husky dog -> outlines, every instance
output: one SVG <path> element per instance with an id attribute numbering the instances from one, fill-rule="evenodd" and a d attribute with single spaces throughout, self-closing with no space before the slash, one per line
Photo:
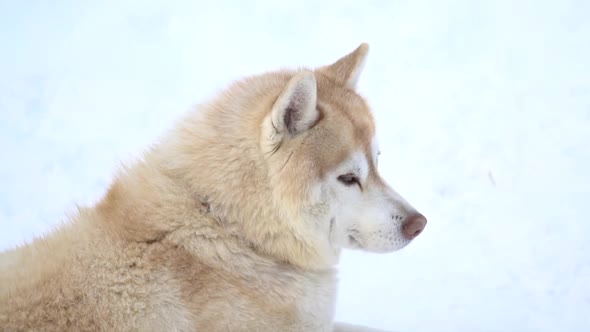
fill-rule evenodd
<path id="1" fill-rule="evenodd" d="M 121 170 L 102 199 L 94 207 L 80 208 L 77 214 L 55 231 L 28 244 L 0 254 L 0 330 L 9 331 L 361 331 L 367 328 L 333 322 L 336 291 L 336 266 L 342 247 L 375 252 L 392 252 L 405 246 L 424 229 L 427 220 L 380 178 L 377 167 L 379 150 L 375 137 L 374 120 L 368 105 L 354 90 L 368 51 L 368 44 L 361 44 L 357 49 L 330 65 L 318 68 L 271 72 L 238 81 L 212 100 L 186 116 L 136 163 Z"/>

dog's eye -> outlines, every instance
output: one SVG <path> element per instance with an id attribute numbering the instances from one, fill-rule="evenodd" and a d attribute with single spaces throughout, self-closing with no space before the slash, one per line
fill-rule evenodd
<path id="1" fill-rule="evenodd" d="M 355 185 L 355 184 L 360 186 L 360 182 L 358 178 L 355 174 L 349 173 L 347 174 L 346 174 L 338 176 L 338 180 L 342 183 L 347 186 Z"/>

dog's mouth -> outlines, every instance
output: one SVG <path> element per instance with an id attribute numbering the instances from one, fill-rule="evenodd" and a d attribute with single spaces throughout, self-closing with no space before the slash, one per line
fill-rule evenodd
<path id="1" fill-rule="evenodd" d="M 348 240 L 351 246 L 357 247 L 358 248 L 362 248 L 364 247 L 361 241 L 361 235 L 359 231 L 358 230 L 350 229 L 348 231 Z"/>

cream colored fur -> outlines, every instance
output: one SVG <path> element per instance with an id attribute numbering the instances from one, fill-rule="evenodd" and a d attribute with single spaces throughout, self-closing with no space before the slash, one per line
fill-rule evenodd
<path id="1" fill-rule="evenodd" d="M 415 211 L 383 182 L 377 173 L 373 118 L 365 102 L 353 91 L 369 47 L 365 44 L 332 65 L 313 70 L 280 71 L 244 79 L 234 84 L 212 101 L 191 112 L 138 162 L 121 171 L 102 200 L 94 207 L 84 208 L 55 231 L 28 244 L 0 254 L 0 330 L 8 331 L 363 331 L 363 327 L 333 323 L 336 294 L 336 265 L 341 248 L 350 247 L 376 251 L 392 251 L 410 242 L 399 235 L 400 223 L 393 215 L 403 218 Z M 338 171 L 347 172 L 359 170 L 359 187 L 341 185 Z M 364 222 L 365 217 L 354 214 L 361 211 L 380 223 Z"/>

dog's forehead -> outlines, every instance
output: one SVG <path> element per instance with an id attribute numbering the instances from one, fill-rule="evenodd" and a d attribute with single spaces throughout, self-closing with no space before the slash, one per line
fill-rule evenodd
<path id="1" fill-rule="evenodd" d="M 320 106 L 324 105 L 326 112 L 336 113 L 331 115 L 336 125 L 341 124 L 341 134 L 353 137 L 356 143 L 361 145 L 370 156 L 373 155 L 375 135 L 375 127 L 374 118 L 369 107 L 364 99 L 353 90 L 337 85 L 328 79 L 320 76 L 318 79 L 318 102 Z"/>
<path id="2" fill-rule="evenodd" d="M 331 173 L 350 158 L 356 152 L 360 152 L 369 165 L 369 169 L 373 171 L 375 126 L 372 114 L 364 99 L 353 91 L 344 87 L 334 85 L 329 79 L 319 76 L 318 81 L 318 107 L 322 115 L 318 124 L 312 131 L 309 137 L 310 143 L 307 147 L 307 155 L 313 158 L 319 167 L 320 176 Z"/>

